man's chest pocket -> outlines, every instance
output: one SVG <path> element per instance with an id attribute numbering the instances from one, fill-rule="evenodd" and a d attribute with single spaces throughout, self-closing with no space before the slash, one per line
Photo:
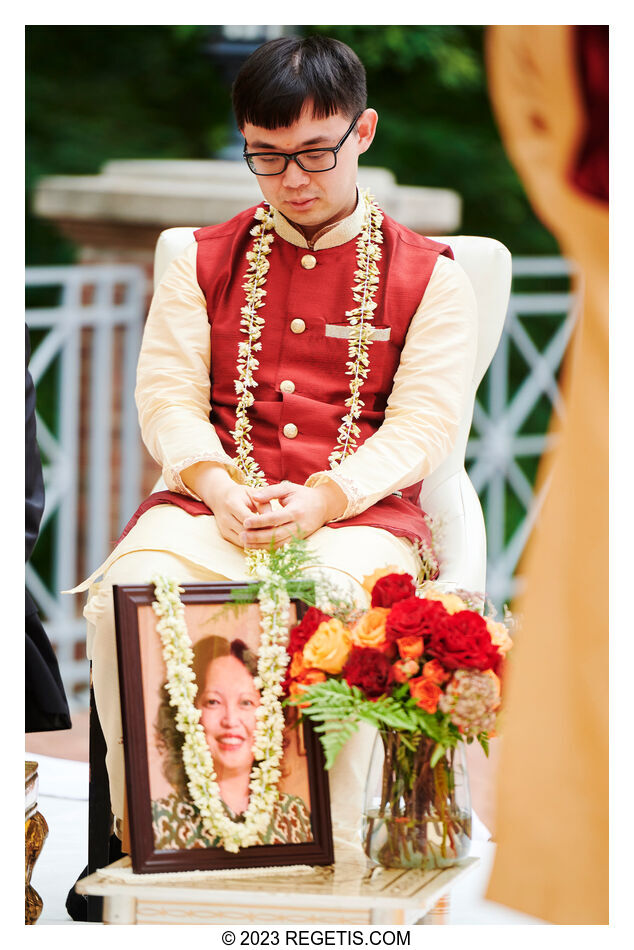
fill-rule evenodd
<path id="1" fill-rule="evenodd" d="M 392 337 L 392 326 L 373 326 L 367 351 L 368 355 L 370 372 L 364 381 L 361 396 L 368 410 L 383 412 L 392 389 L 394 376 L 398 367 L 400 350 Z M 327 341 L 331 365 L 339 359 L 346 365 L 350 358 L 348 344 L 358 331 L 358 327 L 350 326 L 348 322 L 340 324 L 325 324 L 324 334 Z"/>
<path id="2" fill-rule="evenodd" d="M 344 324 L 325 324 L 325 336 L 329 338 L 349 340 L 351 337 L 355 337 L 359 332 L 358 326 L 352 326 L 347 322 Z M 372 333 L 370 338 L 372 342 L 386 342 L 390 340 L 391 334 L 391 326 L 376 327 L 372 326 Z"/>

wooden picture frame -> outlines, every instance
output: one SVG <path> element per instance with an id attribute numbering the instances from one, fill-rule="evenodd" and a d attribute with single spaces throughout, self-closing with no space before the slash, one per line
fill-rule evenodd
<path id="1" fill-rule="evenodd" d="M 197 814 L 192 804 L 185 804 L 187 793 L 172 777 L 181 762 L 176 742 L 166 742 L 163 724 L 170 715 L 162 688 L 166 675 L 156 617 L 151 606 L 155 598 L 153 585 L 113 585 L 131 852 L 133 871 L 140 873 L 295 865 L 327 865 L 334 862 L 328 781 L 320 742 L 309 721 L 304 718 L 298 727 L 296 709 L 285 707 L 286 729 L 280 786 L 279 823 L 270 825 L 296 839 L 291 843 L 264 844 L 243 848 L 235 854 L 214 846 L 190 817 Z M 233 651 L 239 643 L 249 648 L 253 673 L 253 655 L 259 642 L 259 607 L 257 602 L 239 605 L 232 599 L 232 592 L 250 585 L 237 583 L 181 584 L 187 626 L 195 651 L 209 655 L 210 643 L 225 640 Z M 205 727 L 211 752 L 213 743 L 217 754 L 247 739 L 246 727 L 238 726 L 234 731 L 240 735 L 214 737 L 212 727 Z M 244 668 L 224 664 L 204 683 L 242 683 Z M 307 607 L 301 600 L 291 599 L 291 626 L 301 619 Z M 216 652 L 205 668 L 208 672 L 221 655 Z M 216 698 L 205 707 L 219 705 Z"/>

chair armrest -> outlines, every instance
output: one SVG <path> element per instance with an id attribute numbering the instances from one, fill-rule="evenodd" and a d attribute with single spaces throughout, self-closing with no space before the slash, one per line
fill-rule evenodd
<path id="1" fill-rule="evenodd" d="M 466 471 L 463 469 L 450 475 L 426 493 L 424 484 L 419 503 L 424 510 L 439 526 L 439 548 L 440 574 L 437 581 L 484 594 L 486 589 L 486 535 L 483 514 L 479 499 Z"/>

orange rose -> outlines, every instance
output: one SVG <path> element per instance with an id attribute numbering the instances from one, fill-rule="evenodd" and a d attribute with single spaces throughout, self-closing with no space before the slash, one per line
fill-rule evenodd
<path id="1" fill-rule="evenodd" d="M 442 694 L 442 690 L 431 680 L 423 676 L 409 680 L 410 693 L 416 701 L 417 705 L 425 711 L 431 713 L 436 711 L 439 699 Z"/>
<path id="2" fill-rule="evenodd" d="M 416 659 L 422 656 L 424 646 L 422 637 L 412 636 L 407 636 L 396 640 L 400 657 L 403 659 L 411 658 Z"/>
<path id="3" fill-rule="evenodd" d="M 350 633 L 351 640 L 353 644 L 361 647 L 371 647 L 377 649 L 381 649 L 386 642 L 385 627 L 385 621 L 389 612 L 389 608 L 375 607 L 367 611 L 355 625 L 351 628 Z"/>
<path id="4" fill-rule="evenodd" d="M 322 671 L 314 669 L 308 669 L 302 677 L 301 682 L 293 681 L 289 687 L 289 694 L 291 697 L 300 695 L 305 692 L 307 687 L 315 683 L 326 681 L 326 676 Z M 305 708 L 309 706 L 310 702 L 299 703 L 300 708 Z"/>
<path id="5" fill-rule="evenodd" d="M 504 655 L 513 647 L 513 642 L 509 634 L 505 625 L 501 622 L 497 622 L 487 618 L 486 625 L 492 641 L 500 654 Z"/>
<path id="6" fill-rule="evenodd" d="M 332 674 L 337 674 L 341 672 L 348 658 L 351 648 L 351 642 L 349 632 L 337 618 L 332 619 L 321 623 L 305 645 L 303 652 L 304 661 L 307 666 L 316 668 Z"/>
<path id="7" fill-rule="evenodd" d="M 375 583 L 382 577 L 392 573 L 404 573 L 395 566 L 389 566 L 384 568 L 380 568 L 376 570 L 369 575 L 363 577 L 362 585 L 370 595 Z"/>
<path id="8" fill-rule="evenodd" d="M 392 678 L 399 683 L 403 683 L 407 681 L 419 671 L 419 664 L 415 659 L 411 658 L 397 660 L 392 666 Z"/>
<path id="9" fill-rule="evenodd" d="M 293 655 L 292 661 L 289 670 L 289 676 L 294 679 L 300 677 L 308 668 L 304 662 L 302 651 L 296 651 Z"/>
<path id="10" fill-rule="evenodd" d="M 309 686 L 321 682 L 325 682 L 327 678 L 324 672 L 320 670 L 311 668 L 307 670 L 305 674 L 302 677 L 301 681 L 304 686 Z"/>
<path id="11" fill-rule="evenodd" d="M 438 685 L 440 685 L 449 680 L 452 674 L 446 670 L 437 659 L 433 659 L 424 664 L 422 671 L 423 677 Z"/>

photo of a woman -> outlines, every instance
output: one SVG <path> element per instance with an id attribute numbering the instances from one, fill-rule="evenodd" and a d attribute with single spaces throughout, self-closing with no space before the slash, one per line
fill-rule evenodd
<path id="1" fill-rule="evenodd" d="M 260 695 L 254 684 L 258 659 L 241 638 L 230 640 L 213 634 L 194 643 L 193 670 L 197 687 L 195 706 L 202 711 L 200 719 L 212 757 L 221 799 L 227 814 L 234 820 L 240 820 L 249 803 L 249 787 L 253 762 L 253 741 L 257 720 L 256 711 L 260 703 Z M 188 794 L 186 775 L 182 759 L 183 736 L 176 728 L 174 709 L 170 704 L 166 687 L 162 685 L 160 704 L 155 724 L 156 743 L 162 755 L 162 771 L 174 792 L 151 802 L 155 849 L 164 850 L 219 847 L 219 839 L 210 836 Z M 303 799 L 281 791 L 268 827 L 259 844 L 291 844 L 313 841 L 310 816 Z"/>

